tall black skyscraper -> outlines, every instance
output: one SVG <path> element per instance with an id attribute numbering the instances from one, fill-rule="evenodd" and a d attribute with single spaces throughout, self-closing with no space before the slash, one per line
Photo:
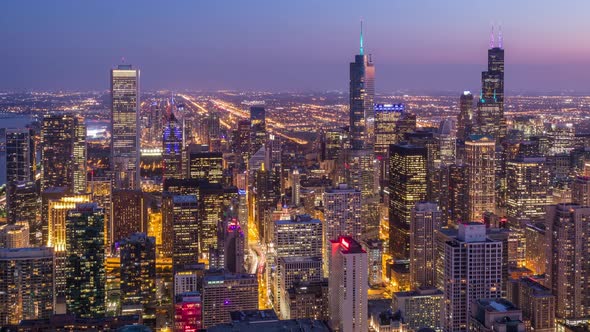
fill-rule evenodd
<path id="1" fill-rule="evenodd" d="M 481 134 L 494 136 L 498 140 L 505 136 L 504 101 L 504 52 L 501 32 L 499 33 L 497 46 L 495 46 L 494 40 L 493 29 L 488 52 L 488 70 L 482 73 L 482 89 L 480 98 L 477 107 L 477 132 Z"/>
<path id="2" fill-rule="evenodd" d="M 463 141 L 465 141 L 473 131 L 473 95 L 468 91 L 464 91 L 460 98 L 459 108 L 460 110 L 457 121 L 457 138 Z"/>
<path id="3" fill-rule="evenodd" d="M 255 154 L 264 144 L 266 140 L 266 118 L 265 111 L 264 107 L 258 106 L 254 106 L 250 108 L 250 121 L 251 125 L 250 130 L 250 155 Z"/>
<path id="4" fill-rule="evenodd" d="M 360 47 L 360 53 L 355 56 L 355 61 L 350 64 L 350 132 L 352 149 L 361 149 L 367 144 L 372 145 L 374 134 L 374 81 L 375 69 L 370 56 L 364 54 L 362 23 L 361 24 Z"/>

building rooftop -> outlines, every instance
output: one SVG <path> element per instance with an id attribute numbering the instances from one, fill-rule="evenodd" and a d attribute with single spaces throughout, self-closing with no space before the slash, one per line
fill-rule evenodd
<path id="1" fill-rule="evenodd" d="M 366 252 L 362 247 L 359 242 L 356 241 L 356 240 L 349 236 L 341 236 L 337 239 L 329 240 L 333 243 L 340 243 L 341 252 L 344 254 L 353 254 L 366 253 Z"/>
<path id="2" fill-rule="evenodd" d="M 26 248 L 4 248 L 0 249 L 0 260 L 5 259 L 9 260 L 16 259 L 25 259 L 38 258 L 53 257 L 53 248 L 49 247 L 28 247 Z"/>
<path id="3" fill-rule="evenodd" d="M 300 332 L 328 332 L 332 331 L 325 322 L 306 318 L 306 319 L 279 320 L 273 321 L 249 322 L 236 322 L 220 324 L 207 329 L 208 332 L 262 332 L 260 331 L 269 332 L 291 332 L 295 331 Z"/>
<path id="4" fill-rule="evenodd" d="M 269 309 L 265 310 L 252 310 L 236 311 L 230 312 L 230 317 L 232 322 L 246 322 L 255 323 L 273 321 L 278 321 L 278 317 L 273 309 Z"/>

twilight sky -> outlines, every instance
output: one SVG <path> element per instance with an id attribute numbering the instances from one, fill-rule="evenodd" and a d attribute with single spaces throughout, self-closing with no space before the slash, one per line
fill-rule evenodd
<path id="1" fill-rule="evenodd" d="M 445 0 L 176 0 L 162 1 L 140 0 L 108 1 L 88 0 L 1 0 L 0 5 L 0 90 L 62 89 L 67 90 L 109 89 L 109 70 L 123 58 L 142 69 L 142 89 L 226 89 L 306 91 L 315 90 L 348 90 L 348 64 L 358 52 L 359 20 L 365 21 L 365 52 L 372 54 L 376 67 L 376 87 L 378 92 L 392 92 L 398 89 L 448 91 L 479 90 L 480 71 L 485 69 L 491 23 L 502 24 L 506 54 L 506 88 L 510 91 L 565 91 L 590 92 L 590 0 Z"/>

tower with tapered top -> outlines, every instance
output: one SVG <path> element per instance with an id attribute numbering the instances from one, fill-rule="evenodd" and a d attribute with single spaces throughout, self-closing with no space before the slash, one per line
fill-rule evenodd
<path id="1" fill-rule="evenodd" d="M 360 149 L 372 145 L 374 134 L 374 112 L 373 108 L 374 100 L 374 83 L 375 69 L 370 56 L 366 55 L 364 49 L 363 30 L 361 21 L 360 46 L 359 54 L 355 56 L 355 61 L 350 64 L 350 107 L 349 112 L 351 145 L 353 149 Z"/>
<path id="2" fill-rule="evenodd" d="M 506 127 L 504 115 L 504 59 L 503 38 L 501 30 L 498 33 L 498 42 L 496 46 L 494 35 L 494 28 L 492 27 L 490 42 L 490 47 L 488 50 L 488 67 L 487 71 L 482 72 L 482 85 L 480 97 L 477 106 L 477 117 L 476 121 L 477 133 L 485 135 L 491 135 L 498 141 L 502 139 L 505 135 Z"/>

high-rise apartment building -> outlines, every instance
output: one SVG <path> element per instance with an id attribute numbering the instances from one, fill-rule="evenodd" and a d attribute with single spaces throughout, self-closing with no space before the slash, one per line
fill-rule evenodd
<path id="1" fill-rule="evenodd" d="M 320 281 L 310 282 L 295 282 L 292 287 L 287 290 L 285 294 L 285 307 L 281 307 L 281 313 L 288 319 L 312 318 L 313 319 L 329 321 L 329 288 L 327 278 Z"/>
<path id="2" fill-rule="evenodd" d="M 479 299 L 492 299 L 501 297 L 503 288 L 503 245 L 501 241 L 492 240 L 486 236 L 486 226 L 481 223 L 471 222 L 459 224 L 459 230 L 457 238 L 451 238 L 443 244 L 444 248 L 443 261 L 444 298 L 442 308 L 441 323 L 444 331 L 467 331 L 473 301 Z"/>
<path id="3" fill-rule="evenodd" d="M 111 97 L 112 101 L 111 116 L 111 170 L 114 174 L 114 184 L 116 189 L 139 189 L 140 183 L 140 126 L 139 117 L 140 107 L 140 71 L 134 68 L 130 65 L 120 65 L 115 69 L 111 69 Z"/>
<path id="4" fill-rule="evenodd" d="M 401 292 L 397 292 L 393 293 L 391 308 L 395 311 L 399 311 L 402 318 L 408 329 L 416 331 L 423 327 L 440 330 L 440 316 L 443 297 L 443 292 L 437 288 L 431 287 L 420 287 L 413 291 Z"/>
<path id="5" fill-rule="evenodd" d="M 277 313 L 285 319 L 288 315 L 283 310 L 287 306 L 286 302 L 288 301 L 287 292 L 293 286 L 295 282 L 314 282 L 321 281 L 323 273 L 322 268 L 322 261 L 321 257 L 312 257 L 299 256 L 295 257 L 279 257 L 277 261 L 276 270 L 276 276 L 273 280 L 274 283 L 273 288 L 272 299 Z"/>
<path id="6" fill-rule="evenodd" d="M 367 255 L 358 242 L 349 236 L 341 236 L 331 241 L 331 261 L 329 277 L 329 291 L 330 323 L 332 328 L 338 331 L 347 332 L 364 332 L 368 330 L 368 311 L 367 307 L 368 303 L 368 270 Z"/>
<path id="7" fill-rule="evenodd" d="M 556 304 L 556 300 L 550 289 L 544 286 L 532 279 L 527 277 L 517 279 L 513 279 L 509 280 L 507 290 L 507 299 L 509 300 L 522 310 L 522 314 L 525 324 L 531 331 L 550 332 L 554 332 L 556 325 L 555 316 Z"/>
<path id="8" fill-rule="evenodd" d="M 469 221 L 482 221 L 484 212 L 491 212 L 495 211 L 496 182 L 495 174 L 495 168 L 496 164 L 495 159 L 496 150 L 495 152 L 496 143 L 493 137 L 487 136 L 471 135 L 465 143 L 465 164 L 467 168 L 467 172 Z"/>
<path id="9" fill-rule="evenodd" d="M 83 119 L 69 115 L 51 115 L 43 118 L 41 134 L 41 156 L 42 160 L 41 185 L 41 190 L 43 191 L 51 187 L 66 187 L 70 193 L 83 193 L 86 189 L 86 131 Z"/>
<path id="10" fill-rule="evenodd" d="M 36 248 L 18 248 L 0 249 L 0 325 L 15 325 L 24 319 L 48 319 L 53 315 L 55 303 L 54 280 L 54 262 L 53 249 L 48 247 L 38 247 Z"/>
<path id="11" fill-rule="evenodd" d="M 435 234 L 442 226 L 442 213 L 437 204 L 433 203 L 423 203 L 421 202 L 416 204 L 411 211 L 410 232 L 410 274 L 411 284 L 413 288 L 435 286 L 435 268 L 437 259 L 439 259 L 435 244 Z"/>
<path id="12" fill-rule="evenodd" d="M 135 233 L 120 241 L 120 273 L 121 305 L 123 312 L 135 313 L 140 312 L 144 318 L 155 318 L 156 284 L 156 243 L 154 237 L 149 237 L 144 233 Z"/>
<path id="13" fill-rule="evenodd" d="M 337 238 L 342 235 L 351 236 L 354 238 L 360 238 L 362 234 L 361 209 L 361 191 L 350 188 L 345 184 L 340 184 L 338 187 L 326 190 L 323 197 L 324 215 L 325 220 L 323 224 L 324 254 L 323 256 L 326 269 L 326 273 L 329 269 L 329 264 L 331 257 L 331 240 Z"/>
<path id="14" fill-rule="evenodd" d="M 405 259 L 409 258 L 411 210 L 417 202 L 426 200 L 427 191 L 427 148 L 408 144 L 396 144 L 390 146 L 389 199 L 389 230 L 390 234 L 389 239 L 389 249 L 394 258 L 399 259 Z"/>
<path id="15" fill-rule="evenodd" d="M 322 224 L 320 220 L 311 218 L 309 215 L 299 215 L 294 218 L 286 220 L 278 220 L 274 222 L 273 246 L 277 257 L 296 257 L 300 256 L 307 257 L 322 257 Z"/>
<path id="16" fill-rule="evenodd" d="M 258 281 L 256 275 L 246 274 L 223 274 L 219 275 L 208 275 L 204 277 L 202 294 L 203 304 L 203 327 L 207 328 L 221 323 L 230 322 L 230 312 L 235 311 L 254 310 L 258 310 Z"/>
<path id="17" fill-rule="evenodd" d="M 547 207 L 546 223 L 547 228 L 546 233 L 548 245 L 548 270 L 549 284 L 556 298 L 556 317 L 564 319 L 579 319 L 590 316 L 590 297 L 588 293 L 590 286 L 590 262 L 590 245 L 586 238 L 590 235 L 590 207 L 573 204 L 559 204 Z"/>
<path id="18" fill-rule="evenodd" d="M 545 158 L 520 158 L 506 162 L 507 188 L 507 216 L 515 221 L 522 224 L 526 222 L 532 222 L 544 220 L 545 210 L 545 206 L 549 204 L 549 173 L 545 165 Z"/>
<path id="19" fill-rule="evenodd" d="M 67 239 L 66 248 L 67 252 L 66 261 L 66 304 L 68 313 L 84 318 L 98 318 L 104 316 L 106 311 L 105 287 L 106 285 L 104 235 L 104 211 L 95 203 L 83 203 L 68 211 L 66 219 L 66 235 Z"/>

